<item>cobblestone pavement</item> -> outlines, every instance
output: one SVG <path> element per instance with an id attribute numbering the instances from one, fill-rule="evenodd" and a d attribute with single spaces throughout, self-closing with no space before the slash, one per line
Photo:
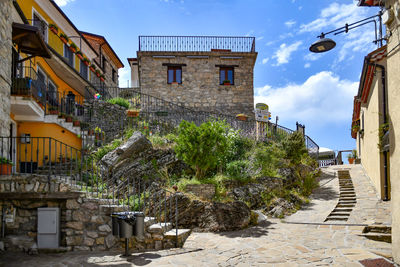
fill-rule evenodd
<path id="1" fill-rule="evenodd" d="M 310 205 L 298 212 L 296 216 L 286 218 L 292 223 L 285 223 L 278 219 L 266 219 L 258 226 L 239 231 L 226 233 L 193 233 L 185 243 L 184 248 L 142 253 L 136 253 L 126 258 L 115 252 L 71 252 L 63 254 L 51 254 L 30 256 L 19 253 L 12 253 L 0 254 L 0 266 L 118 266 L 122 267 L 129 266 L 177 266 L 181 267 L 190 266 L 202 267 L 221 266 L 362 266 L 359 261 L 365 259 L 373 259 L 391 256 L 391 244 L 373 241 L 359 236 L 364 226 L 355 224 L 377 223 L 390 224 L 390 215 L 388 204 L 379 201 L 373 188 L 364 174 L 360 166 L 352 166 L 351 173 L 356 191 L 360 196 L 357 202 L 351 224 L 336 225 L 323 223 L 324 216 L 328 214 L 337 202 L 337 182 L 333 172 L 336 166 L 325 169 L 325 176 L 320 180 L 321 185 L 325 184 L 327 188 L 317 190 Z M 313 213 L 323 211 L 323 215 Z M 323 190 L 329 195 L 324 196 Z"/>

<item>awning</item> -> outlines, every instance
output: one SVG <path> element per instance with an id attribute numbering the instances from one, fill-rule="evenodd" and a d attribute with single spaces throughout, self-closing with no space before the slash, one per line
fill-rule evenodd
<path id="1" fill-rule="evenodd" d="M 12 25 L 12 39 L 13 43 L 18 45 L 18 51 L 31 55 L 28 58 L 38 56 L 40 57 L 51 58 L 51 55 L 39 31 L 38 27 L 26 24 L 14 23 Z"/>

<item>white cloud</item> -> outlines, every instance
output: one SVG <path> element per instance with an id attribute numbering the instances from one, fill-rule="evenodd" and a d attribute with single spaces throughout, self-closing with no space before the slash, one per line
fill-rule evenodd
<path id="1" fill-rule="evenodd" d="M 290 28 L 296 24 L 296 21 L 292 20 L 288 20 L 290 21 L 286 21 L 285 24 L 288 28 Z"/>
<path id="2" fill-rule="evenodd" d="M 74 0 L 55 0 L 56 4 L 61 7 L 66 5 L 71 2 L 76 1 Z"/>
<path id="3" fill-rule="evenodd" d="M 291 54 L 296 51 L 297 51 L 299 47 L 302 43 L 302 41 L 298 41 L 290 45 L 288 45 L 285 43 L 281 44 L 279 48 L 272 57 L 272 58 L 276 58 L 277 61 L 276 66 L 277 66 L 288 63 L 291 57 Z"/>
<path id="4" fill-rule="evenodd" d="M 308 54 L 304 56 L 304 59 L 308 61 L 315 61 L 321 58 L 324 55 L 321 53 L 308 53 Z"/>
<path id="5" fill-rule="evenodd" d="M 262 59 L 262 64 L 266 64 L 269 60 L 269 58 L 266 58 Z"/>
<path id="6" fill-rule="evenodd" d="M 360 8 L 355 3 L 351 4 L 344 4 L 332 3 L 326 8 L 322 9 L 318 18 L 307 24 L 302 24 L 300 27 L 300 32 L 319 32 L 322 30 L 332 30 L 329 28 L 336 28 L 341 27 L 345 25 L 345 23 L 351 23 L 359 20 L 363 18 L 368 10 Z"/>
<path id="7" fill-rule="evenodd" d="M 258 41 L 264 39 L 264 36 L 260 36 L 255 39 Z"/>
<path id="8" fill-rule="evenodd" d="M 131 71 L 130 67 L 125 67 L 118 70 L 119 80 L 119 87 L 129 87 L 131 86 Z M 129 86 L 128 85 L 129 82 Z"/>
<path id="9" fill-rule="evenodd" d="M 358 88 L 358 82 L 354 82 L 347 80 L 343 80 L 339 77 L 331 72 L 326 71 L 322 71 L 310 77 L 302 84 L 289 84 L 283 87 L 277 88 L 273 88 L 268 85 L 255 89 L 256 94 L 254 99 L 255 103 L 267 103 L 272 113 L 278 116 L 286 121 L 291 120 L 300 120 L 307 124 L 312 124 L 322 126 L 331 123 L 337 123 L 351 121 L 352 108 L 353 104 L 353 100 Z"/>
<path id="10" fill-rule="evenodd" d="M 306 63 L 304 66 L 304 68 L 310 68 L 311 64 L 310 63 Z"/>

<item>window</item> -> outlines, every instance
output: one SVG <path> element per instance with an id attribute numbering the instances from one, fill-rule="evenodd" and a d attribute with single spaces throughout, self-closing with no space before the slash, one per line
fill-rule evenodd
<path id="1" fill-rule="evenodd" d="M 224 84 L 224 81 L 229 81 L 232 86 L 234 83 L 234 68 L 232 67 L 220 67 L 220 85 Z"/>
<path id="2" fill-rule="evenodd" d="M 58 106 L 57 99 L 58 99 L 57 94 L 57 88 L 55 84 L 49 79 L 48 80 L 48 86 L 47 97 L 47 101 L 48 101 L 50 105 L 54 106 Z"/>
<path id="3" fill-rule="evenodd" d="M 101 67 L 104 73 L 106 73 L 106 69 L 107 61 L 105 57 L 103 56 L 102 55 Z"/>
<path id="4" fill-rule="evenodd" d="M 45 42 L 47 42 L 47 26 L 43 19 L 40 18 L 38 14 L 34 12 L 33 15 L 33 23 L 32 21 L 33 26 L 34 26 L 38 27 L 39 31 L 41 34 Z"/>
<path id="5" fill-rule="evenodd" d="M 69 49 L 68 45 L 64 44 L 64 56 L 66 59 L 69 65 L 73 67 L 74 65 L 74 61 L 73 63 L 74 56 L 73 52 Z"/>
<path id="6" fill-rule="evenodd" d="M 37 81 L 35 81 L 33 82 L 35 87 L 36 87 L 38 92 L 37 92 L 39 97 L 41 97 L 46 90 L 47 86 L 47 76 L 45 72 L 38 66 L 37 69 Z"/>
<path id="7" fill-rule="evenodd" d="M 168 84 L 175 83 L 181 84 L 182 82 L 182 67 L 180 66 L 168 66 Z"/>
<path id="8" fill-rule="evenodd" d="M 112 81 L 115 82 L 116 80 L 116 72 L 113 68 L 112 70 Z"/>
<path id="9" fill-rule="evenodd" d="M 80 74 L 84 79 L 88 80 L 88 68 L 84 62 L 82 61 L 80 61 Z"/>

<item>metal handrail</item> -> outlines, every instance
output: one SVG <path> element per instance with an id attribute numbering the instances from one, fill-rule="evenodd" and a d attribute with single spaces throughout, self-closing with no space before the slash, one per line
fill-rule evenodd
<path id="1" fill-rule="evenodd" d="M 255 37 L 224 36 L 139 36 L 139 51 L 178 52 L 205 52 L 223 50 L 228 50 L 226 52 L 255 52 Z"/>

